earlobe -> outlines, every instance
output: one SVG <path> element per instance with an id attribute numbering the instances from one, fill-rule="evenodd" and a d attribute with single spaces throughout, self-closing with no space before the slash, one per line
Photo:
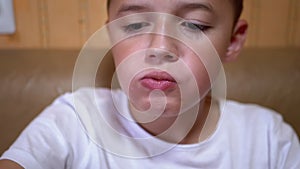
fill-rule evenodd
<path id="1" fill-rule="evenodd" d="M 237 58 L 243 47 L 246 39 L 247 33 L 248 25 L 247 21 L 243 20 L 238 20 L 236 24 L 232 35 L 230 44 L 227 50 L 226 57 L 223 61 L 228 62 L 233 61 Z"/>

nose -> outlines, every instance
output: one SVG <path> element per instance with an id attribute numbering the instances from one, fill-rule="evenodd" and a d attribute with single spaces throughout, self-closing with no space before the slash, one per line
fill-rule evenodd
<path id="1" fill-rule="evenodd" d="M 178 53 L 175 41 L 171 38 L 166 36 L 167 35 L 158 35 L 150 34 L 150 39 L 149 48 L 146 53 L 146 60 L 148 63 L 155 64 L 161 64 L 169 62 L 174 62 L 178 60 Z"/>

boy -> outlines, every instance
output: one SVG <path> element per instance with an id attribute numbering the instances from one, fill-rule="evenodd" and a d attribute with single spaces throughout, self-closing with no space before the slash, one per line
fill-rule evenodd
<path id="1" fill-rule="evenodd" d="M 212 45 L 221 61 L 226 62 L 234 60 L 242 48 L 246 35 L 247 23 L 242 20 L 238 20 L 242 7 L 241 0 L 151 0 L 111 0 L 108 6 L 109 16 L 108 20 L 111 26 L 107 26 L 114 45 L 112 51 L 118 76 L 122 90 L 113 91 L 98 89 L 91 95 L 91 89 L 83 89 L 59 98 L 28 126 L 10 149 L 4 153 L 0 162 L 0 168 L 113 168 L 231 168 L 263 168 L 300 168 L 300 148 L 298 139 L 293 130 L 274 112 L 254 105 L 245 105 L 230 101 L 226 101 L 224 110 L 220 108 L 221 103 L 218 98 L 214 98 L 212 87 L 220 68 L 211 48 Z M 92 114 L 98 109 L 101 114 Z M 165 36 L 168 32 L 171 36 Z"/>

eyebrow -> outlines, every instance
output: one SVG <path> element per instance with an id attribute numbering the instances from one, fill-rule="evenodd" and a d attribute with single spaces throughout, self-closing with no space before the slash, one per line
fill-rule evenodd
<path id="1" fill-rule="evenodd" d="M 117 16 L 124 14 L 122 13 L 133 12 L 131 13 L 145 11 L 147 10 L 147 4 L 137 4 L 139 5 L 133 4 L 124 4 L 118 9 L 117 13 Z"/>
<path id="2" fill-rule="evenodd" d="M 213 13 L 213 9 L 212 5 L 208 3 L 198 2 L 183 2 L 179 4 L 178 3 L 176 8 L 186 10 L 196 10 L 200 9 L 208 12 Z M 125 13 L 131 13 L 147 11 L 149 8 L 149 4 L 146 3 L 142 4 L 135 4 L 127 3 L 129 4 L 124 4 L 119 8 L 117 12 L 117 16 L 120 16 L 124 14 Z"/>
<path id="3" fill-rule="evenodd" d="M 196 10 L 200 9 L 206 11 L 210 13 L 213 13 L 214 12 L 213 9 L 212 5 L 210 3 L 196 2 L 182 2 L 184 3 L 177 5 L 181 8 L 179 9 L 192 10 Z"/>

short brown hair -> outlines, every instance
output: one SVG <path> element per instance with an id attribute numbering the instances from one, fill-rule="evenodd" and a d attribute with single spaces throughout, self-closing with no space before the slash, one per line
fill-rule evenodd
<path id="1" fill-rule="evenodd" d="M 231 0 L 234 8 L 234 19 L 235 23 L 234 21 L 235 24 L 240 17 L 243 10 L 243 0 Z M 109 1 L 111 0 L 107 0 Z"/>

